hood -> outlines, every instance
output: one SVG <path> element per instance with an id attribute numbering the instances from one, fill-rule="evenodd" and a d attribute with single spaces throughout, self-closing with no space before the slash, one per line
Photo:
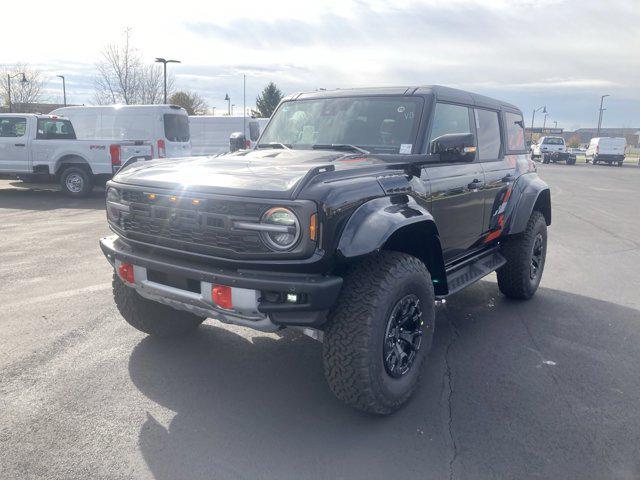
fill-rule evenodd
<path id="1" fill-rule="evenodd" d="M 379 163 L 374 159 L 343 152 L 319 150 L 291 150 L 264 149 L 238 152 L 214 157 L 192 157 L 172 159 L 160 159 L 135 163 L 115 175 L 114 182 L 163 189 L 271 198 L 290 198 L 297 185 L 312 168 L 333 164 L 338 168 L 352 168 L 358 165 Z"/>

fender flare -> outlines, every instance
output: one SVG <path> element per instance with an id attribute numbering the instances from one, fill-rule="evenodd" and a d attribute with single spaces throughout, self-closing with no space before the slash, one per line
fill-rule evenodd
<path id="1" fill-rule="evenodd" d="M 342 232 L 337 249 L 344 258 L 352 258 L 366 255 L 381 250 L 388 244 L 395 250 L 403 251 L 419 258 L 426 264 L 430 271 L 436 295 L 444 295 L 448 292 L 443 255 L 437 228 L 433 217 L 427 209 L 417 203 L 412 197 L 402 195 L 391 197 L 382 197 L 371 200 L 359 206 L 351 216 Z M 410 238 L 424 240 L 416 242 L 407 241 L 407 234 Z"/>
<path id="2" fill-rule="evenodd" d="M 520 176 L 514 187 L 514 189 L 511 195 L 512 204 L 510 213 L 506 216 L 510 218 L 508 234 L 517 234 L 523 232 L 532 213 L 535 208 L 539 209 L 544 215 L 547 225 L 551 225 L 551 205 L 550 188 L 536 173 L 531 173 Z"/>

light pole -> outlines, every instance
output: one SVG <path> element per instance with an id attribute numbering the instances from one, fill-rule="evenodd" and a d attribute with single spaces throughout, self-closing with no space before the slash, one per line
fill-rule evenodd
<path id="1" fill-rule="evenodd" d="M 231 107 L 231 115 L 233 115 L 234 111 L 235 104 L 232 104 Z"/>
<path id="2" fill-rule="evenodd" d="M 542 132 L 544 135 L 544 130 L 546 126 L 546 122 L 548 114 L 546 113 L 545 113 L 543 122 L 543 126 L 542 128 L 543 132 Z"/>
<path id="3" fill-rule="evenodd" d="M 611 95 L 607 94 L 601 96 L 601 99 L 599 111 L 599 117 L 596 137 L 600 137 L 600 133 L 602 120 L 603 112 L 606 109 L 603 109 L 603 104 L 604 98 L 609 96 Z"/>
<path id="4" fill-rule="evenodd" d="M 232 115 L 231 114 L 231 99 L 227 93 L 225 96 L 224 100 L 228 102 L 228 116 Z"/>
<path id="5" fill-rule="evenodd" d="M 557 129 L 557 123 L 559 122 L 555 121 L 554 122 L 554 128 Z"/>
<path id="6" fill-rule="evenodd" d="M 23 85 L 28 82 L 27 81 L 24 71 L 13 75 L 9 74 L 7 74 L 8 101 L 8 105 L 9 113 L 12 113 L 11 91 L 11 79 L 17 77 L 21 75 L 22 77 L 21 82 Z"/>
<path id="7" fill-rule="evenodd" d="M 66 95 L 66 88 L 65 77 L 62 75 L 58 75 L 56 76 L 62 79 L 63 93 L 63 103 L 65 107 L 67 106 Z"/>
<path id="8" fill-rule="evenodd" d="M 158 56 L 155 60 L 156 63 L 162 63 L 163 65 L 164 77 L 164 104 L 167 104 L 167 63 L 181 63 L 179 60 L 167 59 L 159 57 Z"/>
<path id="9" fill-rule="evenodd" d="M 547 113 L 546 108 L 546 106 L 541 106 L 543 107 L 539 107 L 533 110 L 532 117 L 531 128 L 530 137 L 530 141 L 532 144 L 533 134 L 534 123 L 535 113 L 538 111 L 542 110 L 542 113 Z"/>

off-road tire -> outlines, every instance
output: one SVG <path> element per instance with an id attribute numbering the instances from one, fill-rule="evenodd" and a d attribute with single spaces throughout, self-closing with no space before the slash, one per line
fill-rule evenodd
<path id="1" fill-rule="evenodd" d="M 93 179 L 91 174 L 84 168 L 77 166 L 70 166 L 65 168 L 60 176 L 60 186 L 63 193 L 68 196 L 78 198 L 86 197 L 90 194 L 93 188 Z"/>
<path id="2" fill-rule="evenodd" d="M 548 155 L 543 154 L 542 157 L 542 163 L 545 164 L 550 164 L 551 159 L 550 158 Z"/>
<path id="3" fill-rule="evenodd" d="M 508 238 L 501 248 L 501 252 L 508 262 L 497 270 L 497 278 L 500 291 L 507 297 L 517 299 L 529 299 L 534 295 L 539 285 L 543 272 L 546 258 L 547 238 L 547 228 L 545 219 L 541 211 L 533 210 L 524 232 Z M 531 265 L 535 241 L 539 234 L 542 238 L 542 261 L 535 278 L 531 279 Z"/>
<path id="4" fill-rule="evenodd" d="M 148 300 L 139 295 L 134 289 L 125 284 L 114 271 L 112 283 L 114 300 L 120 313 L 127 322 L 136 329 L 153 336 L 164 337 L 178 336 L 194 330 L 206 319 L 187 312 L 177 310 L 159 303 Z"/>
<path id="5" fill-rule="evenodd" d="M 364 412 L 385 415 L 397 410 L 410 398 L 418 383 L 423 364 L 432 343 L 435 320 L 433 287 L 430 274 L 423 262 L 412 256 L 403 253 L 384 251 L 363 261 L 347 273 L 336 307 L 331 313 L 327 327 L 324 332 L 323 353 L 325 375 L 330 388 L 337 397 L 349 405 Z M 416 295 L 420 301 L 422 328 L 422 341 L 409 372 L 398 378 L 391 377 L 384 366 L 383 351 L 388 321 L 396 304 L 407 295 Z"/>

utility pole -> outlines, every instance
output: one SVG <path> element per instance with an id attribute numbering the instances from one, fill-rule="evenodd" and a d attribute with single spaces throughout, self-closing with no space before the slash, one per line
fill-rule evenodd
<path id="1" fill-rule="evenodd" d="M 559 122 L 555 121 L 554 122 L 554 128 L 558 129 L 557 128 L 557 123 Z"/>
<path id="2" fill-rule="evenodd" d="M 67 106 L 66 93 L 66 88 L 65 77 L 62 75 L 58 75 L 56 76 L 62 79 L 63 93 L 63 103 L 65 107 Z"/>
<path id="3" fill-rule="evenodd" d="M 607 110 L 603 108 L 603 104 L 604 98 L 609 96 L 611 95 L 607 94 L 601 96 L 601 99 L 599 111 L 599 116 L 596 137 L 600 137 L 600 133 L 602 121 L 603 111 Z"/>
<path id="4" fill-rule="evenodd" d="M 533 110 L 532 117 L 531 127 L 530 138 L 530 143 L 532 143 L 533 137 L 534 120 L 536 112 L 542 110 L 542 112 L 546 114 L 547 113 L 546 108 L 546 106 L 541 106 L 543 107 L 539 107 Z"/>
<path id="5" fill-rule="evenodd" d="M 228 102 L 228 116 L 232 115 L 231 114 L 231 99 L 227 93 L 225 96 L 224 100 Z"/>
<path id="6" fill-rule="evenodd" d="M 167 59 L 161 57 L 157 57 L 155 60 L 156 63 L 162 63 L 163 65 L 164 79 L 164 104 L 167 104 L 167 63 L 182 63 L 179 60 Z"/>
<path id="7" fill-rule="evenodd" d="M 8 105 L 9 113 L 12 113 L 11 89 L 11 79 L 17 77 L 21 75 L 22 77 L 21 82 L 23 85 L 28 82 L 27 81 L 24 71 L 13 75 L 7 74 L 8 101 Z"/>

